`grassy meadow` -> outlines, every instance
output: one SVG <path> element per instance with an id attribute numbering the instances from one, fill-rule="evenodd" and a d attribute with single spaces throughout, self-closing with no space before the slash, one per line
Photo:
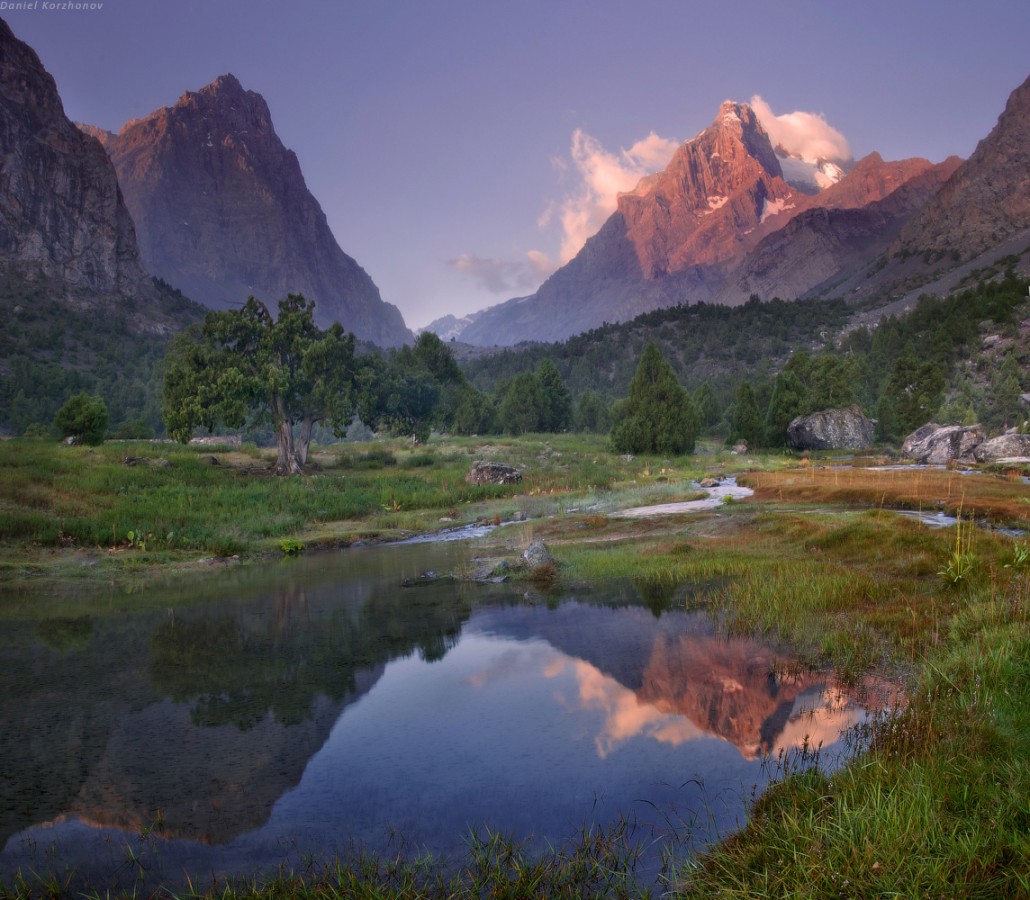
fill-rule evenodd
<path id="1" fill-rule="evenodd" d="M 467 865 L 445 874 L 424 858 L 341 860 L 266 882 L 211 889 L 206 896 L 409 897 L 633 896 L 744 897 L 1030 897 L 1030 547 L 1025 533 L 1015 538 L 986 526 L 1028 529 L 1030 489 L 1019 472 L 967 475 L 944 469 L 839 467 L 840 460 L 732 456 L 713 446 L 681 459 L 628 458 L 608 453 L 603 438 L 576 435 L 486 439 L 436 439 L 418 448 L 399 441 L 320 448 L 305 478 L 277 479 L 263 474 L 270 458 L 254 448 L 224 450 L 144 443 L 108 443 L 93 450 L 23 440 L 0 442 L 0 614 L 32 615 L 20 597 L 25 587 L 138 581 L 161 573 L 200 570 L 214 558 L 250 558 L 378 540 L 481 521 L 512 523 L 490 533 L 483 552 L 504 555 L 532 538 L 544 538 L 559 562 L 538 584 L 553 591 L 599 580 L 625 580 L 657 612 L 678 605 L 707 607 L 728 632 L 764 635 L 798 653 L 807 665 L 831 667 L 851 683 L 891 683 L 901 694 L 854 740 L 866 749 L 841 771 L 792 773 L 758 799 L 748 825 L 699 857 L 678 857 L 673 846 L 660 886 L 638 884 L 631 841 L 623 827 L 582 834 L 540 859 L 496 834 L 470 838 Z M 623 508 L 695 498 L 695 479 L 712 474 L 734 474 L 756 494 L 706 512 L 634 519 L 612 515 Z M 471 460 L 508 461 L 525 473 L 520 485 L 473 487 L 463 481 Z M 961 515 L 958 527 L 931 528 L 894 510 L 947 511 Z M 24 883 L 10 888 L 15 896 L 42 888 Z"/>
<path id="2" fill-rule="evenodd" d="M 93 449 L 24 439 L 0 441 L 0 590 L 21 580 L 120 580 L 195 564 L 200 561 L 348 545 L 356 541 L 387 540 L 458 525 L 561 513 L 565 506 L 608 491 L 617 483 L 641 477 L 648 464 L 609 456 L 600 437 L 549 436 L 516 440 L 499 438 L 488 444 L 458 438 L 415 447 L 402 440 L 315 448 L 306 478 L 276 478 L 267 473 L 273 454 L 250 447 L 232 449 L 146 442 L 109 442 Z M 498 459 L 518 466 L 526 475 L 521 485 L 469 485 L 464 481 L 472 460 Z"/>

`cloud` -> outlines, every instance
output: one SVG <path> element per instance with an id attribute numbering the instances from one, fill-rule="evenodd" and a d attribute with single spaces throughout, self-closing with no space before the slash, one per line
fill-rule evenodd
<path id="1" fill-rule="evenodd" d="M 569 195 L 549 208 L 541 218 L 541 228 L 556 220 L 560 223 L 562 234 L 559 258 L 562 265 L 575 256 L 589 237 L 596 233 L 615 209 L 618 193 L 631 191 L 641 178 L 666 166 L 678 145 L 676 141 L 664 138 L 652 132 L 645 138 L 636 142 L 628 149 L 613 153 L 605 149 L 599 141 L 579 128 L 572 135 L 570 154 L 573 172 L 580 182 Z M 558 164 L 567 169 L 565 161 Z"/>
<path id="2" fill-rule="evenodd" d="M 758 94 L 749 101 L 751 106 L 774 146 L 781 145 L 790 153 L 810 162 L 824 159 L 840 162 L 850 161 L 853 157 L 848 141 L 841 133 L 827 123 L 821 114 L 798 111 L 776 116 L 770 106 Z"/>
<path id="3" fill-rule="evenodd" d="M 501 260 L 464 254 L 447 262 L 449 267 L 474 279 L 486 290 L 495 294 L 507 294 L 534 290 L 555 268 L 547 256 L 539 251 L 529 251 L 524 260 Z"/>
<path id="4" fill-rule="evenodd" d="M 641 736 L 676 746 L 703 736 L 704 732 L 683 715 L 664 712 L 653 703 L 641 700 L 636 693 L 628 689 L 587 662 L 577 660 L 573 664 L 578 686 L 578 704 L 581 709 L 600 712 L 603 717 L 601 731 L 595 738 L 595 748 L 600 758 L 606 758 L 611 752 L 631 739 Z"/>
<path id="5" fill-rule="evenodd" d="M 597 139 L 578 128 L 572 134 L 569 157 L 554 159 L 554 164 L 564 177 L 573 179 L 572 187 L 565 197 L 548 205 L 536 222 L 543 231 L 558 225 L 560 248 L 556 256 L 538 249 L 529 250 L 523 259 L 505 260 L 466 254 L 448 261 L 448 266 L 478 281 L 481 287 L 495 294 L 525 293 L 533 290 L 552 273 L 575 256 L 589 237 L 596 233 L 616 208 L 618 193 L 632 190 L 641 178 L 665 167 L 678 146 L 676 141 L 664 138 L 652 132 L 626 150 L 610 153 Z"/>

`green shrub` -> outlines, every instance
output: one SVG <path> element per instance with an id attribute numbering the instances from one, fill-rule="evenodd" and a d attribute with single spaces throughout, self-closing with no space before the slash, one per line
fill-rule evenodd
<path id="1" fill-rule="evenodd" d="M 69 399 L 57 412 L 54 419 L 54 426 L 62 439 L 72 437 L 92 446 L 101 445 L 106 434 L 108 422 L 108 411 L 104 399 L 81 392 Z"/>

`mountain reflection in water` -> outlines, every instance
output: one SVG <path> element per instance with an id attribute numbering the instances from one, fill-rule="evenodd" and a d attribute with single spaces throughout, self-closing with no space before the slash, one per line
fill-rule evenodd
<path id="1" fill-rule="evenodd" d="M 464 560 L 467 548 L 416 546 L 350 551 L 237 575 L 203 586 L 215 596 L 200 604 L 163 596 L 138 614 L 98 604 L 87 627 L 18 625 L 3 649 L 2 750 L 6 777 L 0 792 L 0 881 L 19 870 L 75 867 L 86 883 L 107 887 L 125 875 L 126 844 L 145 854 L 151 878 L 176 880 L 185 871 L 220 874 L 275 867 L 289 851 L 319 856 L 389 847 L 396 836 L 439 854 L 458 854 L 469 828 L 487 825 L 518 838 L 559 843 L 585 824 L 612 822 L 621 813 L 660 833 L 668 822 L 703 818 L 722 831 L 741 825 L 749 791 L 769 778 L 761 757 L 804 746 L 831 746 L 867 713 L 819 673 L 783 677 L 790 663 L 756 640 L 719 637 L 705 613 L 683 611 L 683 592 L 657 603 L 628 585 L 543 604 L 514 587 L 436 583 L 404 590 L 398 583 L 429 568 L 446 571 Z"/>

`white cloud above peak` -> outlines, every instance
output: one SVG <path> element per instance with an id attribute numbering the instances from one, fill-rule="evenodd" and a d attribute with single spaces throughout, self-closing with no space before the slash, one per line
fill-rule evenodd
<path id="1" fill-rule="evenodd" d="M 596 233 L 616 208 L 618 193 L 632 191 L 641 178 L 666 167 L 679 143 L 651 132 L 628 148 L 613 152 L 606 150 L 599 141 L 581 129 L 576 129 L 571 136 L 569 156 L 555 159 L 554 164 L 572 184 L 565 197 L 549 204 L 536 223 L 541 230 L 547 230 L 557 223 L 559 248 L 557 256 L 538 249 L 529 250 L 521 260 L 502 260 L 465 254 L 448 261 L 449 267 L 476 280 L 483 289 L 495 294 L 532 291 L 555 270 L 572 259 L 590 236 Z"/>
<path id="2" fill-rule="evenodd" d="M 780 145 L 789 153 L 809 162 L 815 162 L 822 159 L 838 162 L 848 162 L 854 159 L 849 143 L 842 133 L 830 125 L 821 114 L 799 111 L 776 115 L 759 94 L 751 98 L 750 104 L 774 147 Z"/>
<path id="3" fill-rule="evenodd" d="M 559 260 L 561 265 L 571 260 L 589 237 L 598 231 L 603 223 L 615 211 L 618 193 L 631 191 L 641 178 L 665 167 L 678 146 L 677 141 L 661 137 L 654 132 L 617 153 L 606 150 L 599 141 L 581 129 L 576 129 L 572 135 L 570 153 L 572 167 L 577 183 L 567 196 L 550 207 L 541 219 L 542 228 L 555 220 L 560 224 L 562 232 Z M 560 167 L 568 169 L 564 161 L 559 161 Z"/>

